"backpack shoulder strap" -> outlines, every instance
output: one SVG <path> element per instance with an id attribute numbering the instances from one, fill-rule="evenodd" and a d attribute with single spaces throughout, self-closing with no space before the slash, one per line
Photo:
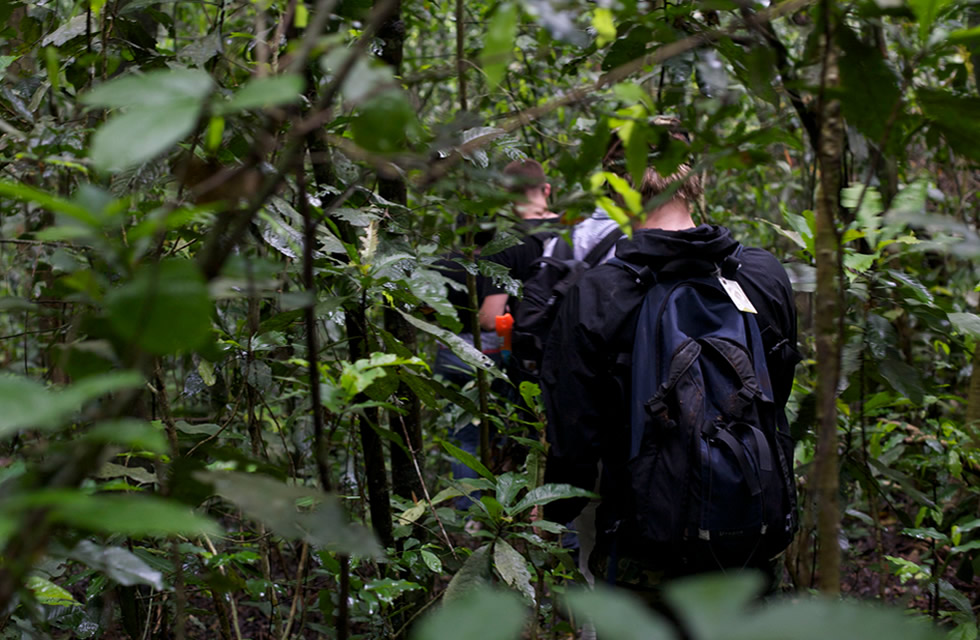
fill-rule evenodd
<path id="1" fill-rule="evenodd" d="M 622 230 L 617 226 L 608 232 L 588 253 L 583 260 L 588 264 L 590 268 L 596 266 L 602 259 L 610 249 L 624 234 Z"/>

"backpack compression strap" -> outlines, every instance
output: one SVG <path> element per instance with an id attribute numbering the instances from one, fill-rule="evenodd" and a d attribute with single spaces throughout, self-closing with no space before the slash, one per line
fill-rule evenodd
<path id="1" fill-rule="evenodd" d="M 607 233 L 588 253 L 584 258 L 584 260 L 590 268 L 596 266 L 608 252 L 617 241 L 625 235 L 621 229 L 617 226 Z"/>

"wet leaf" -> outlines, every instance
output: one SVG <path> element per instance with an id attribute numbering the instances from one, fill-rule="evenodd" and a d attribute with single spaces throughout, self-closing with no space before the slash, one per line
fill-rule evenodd
<path id="1" fill-rule="evenodd" d="M 531 575 L 527 567 L 526 559 L 502 538 L 494 542 L 494 565 L 504 582 L 519 592 L 531 602 L 535 602 L 535 595 L 534 588 L 531 583 Z"/>
<path id="2" fill-rule="evenodd" d="M 443 599 L 446 604 L 464 597 L 469 592 L 489 586 L 492 575 L 490 552 L 490 544 L 477 548 L 463 564 L 451 580 L 444 594 Z"/>
<path id="3" fill-rule="evenodd" d="M 83 563 L 92 568 L 102 572 L 117 583 L 127 586 L 139 584 L 146 584 L 158 590 L 164 590 L 162 573 L 150 567 L 140 558 L 128 550 L 121 547 L 109 546 L 104 547 L 87 540 L 83 540 L 70 552 L 70 557 Z"/>
<path id="4" fill-rule="evenodd" d="M 44 578 L 37 576 L 30 576 L 26 582 L 26 587 L 31 591 L 38 602 L 43 605 L 56 606 L 81 606 L 68 591 L 52 582 Z"/>
<path id="5" fill-rule="evenodd" d="M 534 506 L 547 504 L 556 500 L 570 498 L 589 498 L 596 497 L 593 492 L 578 488 L 568 484 L 545 484 L 530 491 L 512 508 L 507 512 L 514 515 L 519 514 Z"/>
<path id="6" fill-rule="evenodd" d="M 516 640 L 521 637 L 521 633 L 527 614 L 525 608 L 513 594 L 484 588 L 468 594 L 464 597 L 448 599 L 444 606 L 422 619 L 413 631 L 412 640 L 444 640 L 448 638 L 455 638 L 471 640 Z"/>

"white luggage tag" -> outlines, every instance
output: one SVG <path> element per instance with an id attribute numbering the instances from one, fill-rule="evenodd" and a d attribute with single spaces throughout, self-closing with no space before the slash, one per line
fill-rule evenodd
<path id="1" fill-rule="evenodd" d="M 740 311 L 757 314 L 757 311 L 737 281 L 728 279 L 718 274 L 717 278 L 734 304 Z"/>

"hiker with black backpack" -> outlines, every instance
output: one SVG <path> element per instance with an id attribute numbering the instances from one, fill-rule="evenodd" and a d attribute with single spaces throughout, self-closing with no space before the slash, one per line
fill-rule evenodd
<path id="1" fill-rule="evenodd" d="M 670 200 L 649 209 L 635 224 L 632 238 L 618 241 L 614 259 L 588 270 L 567 290 L 546 341 L 541 379 L 548 419 L 549 455 L 545 480 L 592 490 L 601 469 L 596 545 L 589 562 L 596 579 L 633 590 L 658 607 L 661 582 L 679 576 L 719 570 L 759 569 L 778 585 L 778 557 L 798 528 L 792 444 L 784 411 L 799 358 L 796 349 L 796 314 L 791 286 L 782 265 L 766 250 L 742 246 L 725 227 L 693 223 L 691 207 L 702 195 L 701 179 L 685 163 L 666 179 L 649 166 L 638 189 L 645 204 L 672 188 Z M 620 137 L 612 135 L 602 167 L 631 182 Z M 652 122 L 663 134 L 651 154 L 662 152 L 667 145 L 688 145 L 687 137 L 673 120 L 659 119 Z M 570 522 L 586 503 L 584 499 L 558 501 L 545 506 L 545 518 L 557 522 Z"/>
<path id="2" fill-rule="evenodd" d="M 551 194 L 551 185 L 548 181 L 541 164 L 532 159 L 511 161 L 503 170 L 504 185 L 515 199 L 513 209 L 520 219 L 518 230 L 526 234 L 521 242 L 485 258 L 507 269 L 510 277 L 523 283 L 530 275 L 535 262 L 542 255 L 544 239 L 550 234 L 540 234 L 541 227 L 559 221 L 560 215 L 549 210 L 548 199 Z M 486 331 L 495 331 L 496 318 L 508 312 L 515 313 L 520 305 L 520 297 L 509 295 L 505 287 L 489 283 L 479 313 L 481 327 Z"/>

